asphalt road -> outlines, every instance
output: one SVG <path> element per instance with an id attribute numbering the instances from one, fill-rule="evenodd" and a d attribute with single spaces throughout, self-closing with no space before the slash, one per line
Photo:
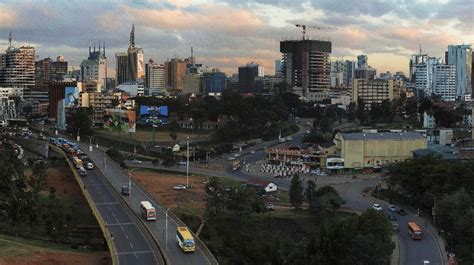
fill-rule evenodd
<path id="1" fill-rule="evenodd" d="M 430 261 L 430 265 L 439 265 L 444 264 L 435 236 L 427 230 L 422 219 L 413 217 L 412 215 L 402 216 L 396 214 L 398 218 L 397 222 L 399 225 L 400 230 L 397 234 L 400 245 L 400 264 L 413 265 L 421 265 L 425 260 Z M 384 213 L 388 214 L 388 204 L 386 202 L 370 197 L 364 197 L 361 192 L 368 187 L 374 187 L 378 182 L 377 178 L 370 180 L 358 180 L 350 183 L 338 184 L 332 185 L 346 202 L 347 207 L 361 212 L 372 207 L 373 203 L 378 203 L 382 205 Z M 283 143 L 275 140 L 256 145 L 239 152 L 241 155 L 239 159 L 244 160 L 248 163 L 253 163 L 258 160 L 265 158 L 264 148 L 275 146 L 290 144 L 297 145 L 301 145 L 301 140 L 304 135 L 301 131 L 299 133 L 292 135 L 293 140 Z M 228 163 L 225 172 L 206 169 L 190 164 L 189 172 L 192 173 L 233 178 L 244 181 L 254 177 L 247 174 L 240 170 L 233 172 L 230 166 L 231 161 L 224 161 L 231 155 L 211 160 L 211 163 Z M 407 222 L 416 220 L 424 232 L 424 236 L 423 240 L 416 241 L 411 239 L 408 234 Z M 165 167 L 161 166 L 155 167 L 149 162 L 144 161 L 143 164 L 128 164 L 128 166 L 146 168 L 156 168 L 186 172 L 186 168 L 182 166 Z M 271 180 L 281 189 L 288 190 L 290 183 L 289 179 L 273 178 Z M 250 151 L 255 151 L 254 155 Z M 300 126 L 301 130 L 305 127 Z"/>
<path id="2" fill-rule="evenodd" d="M 97 208 L 99 213 L 104 221 L 107 232 L 113 235 L 113 239 L 118 259 L 120 265 L 132 265 L 141 264 L 145 265 L 154 264 L 159 264 L 150 244 L 154 244 L 147 240 L 145 236 L 137 226 L 127 212 L 120 203 L 116 195 L 104 181 L 99 172 L 96 169 L 92 170 L 88 170 L 86 177 L 81 177 L 85 187 Z"/>
<path id="3" fill-rule="evenodd" d="M 160 246 L 165 250 L 167 258 L 171 264 L 212 264 L 208 257 L 209 253 L 197 246 L 195 253 L 184 253 L 177 244 L 176 235 L 178 224 L 176 220 L 168 216 L 168 232 L 165 231 L 166 217 L 167 210 L 163 206 L 148 195 L 132 182 L 131 192 L 130 196 L 124 196 L 125 200 L 131 208 L 137 215 L 141 216 L 140 206 L 140 202 L 145 200 L 149 201 L 155 206 L 157 213 L 157 221 L 143 221 L 153 236 L 159 243 Z M 81 148 L 91 159 L 95 164 L 104 174 L 119 194 L 123 185 L 128 185 L 128 176 L 114 163 L 112 163 L 107 157 L 104 168 L 104 153 L 94 147 L 92 153 L 88 149 L 88 144 L 80 143 Z"/>

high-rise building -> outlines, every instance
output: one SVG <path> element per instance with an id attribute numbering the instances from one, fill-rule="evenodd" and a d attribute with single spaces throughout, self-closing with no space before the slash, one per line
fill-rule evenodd
<path id="1" fill-rule="evenodd" d="M 62 77 L 67 74 L 67 68 L 68 64 L 64 61 L 64 57 L 61 55 L 57 57 L 56 61 L 54 61 L 49 57 L 39 61 L 35 61 L 35 84 L 40 85 L 50 81 L 60 81 L 64 78 Z"/>
<path id="2" fill-rule="evenodd" d="M 166 88 L 168 92 L 175 93 L 180 93 L 183 89 L 183 85 L 184 77 L 186 73 L 186 69 L 188 62 L 187 60 L 183 60 L 174 58 L 169 61 L 165 62 L 164 67 L 165 65 L 165 80 Z"/>
<path id="3" fill-rule="evenodd" d="M 282 71 L 286 82 L 293 88 L 293 92 L 300 95 L 311 101 L 319 101 L 329 97 L 330 77 L 330 67 L 329 56 L 331 52 L 332 43 L 328 41 L 310 40 L 305 39 L 303 40 L 280 41 L 280 52 L 283 53 L 282 64 Z"/>
<path id="4" fill-rule="evenodd" d="M 335 62 L 331 62 L 330 85 L 332 87 L 339 87 L 343 86 L 344 82 L 344 71 L 345 65 L 344 61 L 333 61 Z"/>
<path id="5" fill-rule="evenodd" d="M 213 71 L 209 73 L 204 74 L 203 85 L 203 89 L 205 94 L 210 93 L 222 93 L 226 86 L 226 75 L 218 69 L 213 69 Z"/>
<path id="6" fill-rule="evenodd" d="M 116 53 L 116 61 L 117 85 L 121 84 L 125 82 L 144 82 L 145 77 L 145 73 L 144 54 L 143 49 L 135 46 L 135 29 L 133 24 L 130 34 L 130 38 L 129 45 L 127 53 Z"/>
<path id="7" fill-rule="evenodd" d="M 262 77 L 264 76 L 263 71 L 263 67 L 256 63 L 252 62 L 244 66 L 238 67 L 238 82 L 239 88 L 242 93 L 253 93 L 257 92 L 256 79 L 258 77 Z"/>
<path id="8" fill-rule="evenodd" d="M 426 57 L 423 62 L 416 65 L 415 70 L 415 88 L 418 93 L 422 93 L 426 96 L 431 96 L 432 92 L 433 82 L 433 77 L 434 69 L 435 65 L 441 64 L 440 59 L 432 57 Z"/>
<path id="9" fill-rule="evenodd" d="M 183 88 L 181 91 L 182 94 L 195 94 L 195 95 L 201 92 L 202 82 L 202 75 L 194 73 L 186 73 L 183 79 Z"/>
<path id="10" fill-rule="evenodd" d="M 281 76 L 282 74 L 282 64 L 281 60 L 275 60 L 275 76 Z"/>
<path id="11" fill-rule="evenodd" d="M 27 90 L 32 89 L 35 85 L 35 48 L 28 46 L 24 46 L 17 48 L 13 47 L 11 41 L 11 32 L 9 38 L 9 46 L 4 54 L 0 54 L 0 86 L 13 87 L 21 87 Z"/>
<path id="12" fill-rule="evenodd" d="M 392 100 L 400 98 L 400 94 L 405 90 L 405 86 L 403 81 L 389 80 L 376 80 L 358 79 L 354 79 L 352 89 L 352 101 L 357 103 L 359 99 L 362 99 L 365 105 L 366 109 L 370 109 L 373 104 L 380 104 L 384 100 Z"/>
<path id="13" fill-rule="evenodd" d="M 368 56 L 366 55 L 360 55 L 358 56 L 357 57 L 357 67 L 355 70 L 355 78 L 360 79 L 374 80 L 376 75 L 376 69 L 371 67 L 368 63 Z"/>
<path id="14" fill-rule="evenodd" d="M 413 54 L 410 59 L 409 64 L 409 81 L 413 83 L 416 83 L 416 66 L 418 65 L 426 62 L 428 58 L 428 55 L 426 54 L 421 54 L 421 51 L 420 54 Z"/>
<path id="15" fill-rule="evenodd" d="M 472 77 L 472 62 L 473 58 L 471 45 L 448 45 L 448 64 L 455 65 L 456 71 L 456 97 L 462 97 L 466 95 L 471 95 L 473 82 Z"/>
<path id="16" fill-rule="evenodd" d="M 149 90 L 149 95 L 154 96 L 161 95 L 165 94 L 166 90 L 165 83 L 165 68 L 163 64 L 156 64 L 151 58 L 148 63 L 145 66 L 145 73 L 146 71 L 145 80 L 145 89 Z"/>
<path id="17" fill-rule="evenodd" d="M 107 68 L 107 59 L 105 53 L 105 43 L 102 51 L 99 43 L 99 48 L 97 52 L 94 44 L 93 51 L 89 46 L 89 55 L 87 60 L 83 60 L 80 66 L 80 81 L 85 82 L 96 82 L 98 87 L 98 91 L 102 91 L 102 88 L 106 88 Z"/>
<path id="18" fill-rule="evenodd" d="M 345 87 L 349 87 L 352 85 L 352 81 L 355 77 L 356 62 L 354 61 L 346 60 L 345 63 L 344 70 L 343 74 L 344 82 L 343 81 Z"/>
<path id="19" fill-rule="evenodd" d="M 443 100 L 448 101 L 456 101 L 456 69 L 454 65 L 436 64 L 433 68 L 433 83 L 432 90 L 433 94 L 440 96 Z"/>

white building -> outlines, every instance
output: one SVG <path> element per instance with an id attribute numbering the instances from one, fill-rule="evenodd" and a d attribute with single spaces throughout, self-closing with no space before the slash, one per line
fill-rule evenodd
<path id="1" fill-rule="evenodd" d="M 472 50 L 471 45 L 448 45 L 448 60 L 447 64 L 455 65 L 456 69 L 456 96 L 461 97 L 465 95 L 470 95 L 472 92 Z"/>
<path id="2" fill-rule="evenodd" d="M 139 96 L 143 96 L 144 94 L 144 85 L 143 83 L 133 82 L 127 82 L 120 84 L 117 88 L 117 89 L 125 92 L 130 94 L 133 97 Z"/>
<path id="3" fill-rule="evenodd" d="M 150 97 L 151 96 L 162 95 L 166 93 L 165 78 L 165 68 L 163 64 L 156 64 L 151 58 L 148 63 L 145 66 L 146 71 L 145 76 L 145 88 L 148 89 Z"/>
<path id="4" fill-rule="evenodd" d="M 93 52 L 89 46 L 89 55 L 88 59 L 82 62 L 80 68 L 80 81 L 87 82 L 97 82 L 98 87 L 97 92 L 101 91 L 106 86 L 106 82 L 107 72 L 106 74 L 107 66 L 107 59 L 105 55 L 105 46 L 101 52 L 100 44 L 97 52 L 94 45 Z"/>
<path id="5" fill-rule="evenodd" d="M 423 114 L 423 128 L 436 128 L 436 121 L 433 115 L 431 114 L 429 114 L 425 111 Z"/>
<path id="6" fill-rule="evenodd" d="M 441 63 L 440 59 L 435 58 L 433 57 L 429 57 L 423 62 L 417 65 L 416 64 L 415 73 L 416 81 L 415 86 L 416 90 L 422 92 L 427 96 L 431 96 L 432 92 L 433 80 L 433 74 L 435 65 L 437 65 Z"/>
<path id="7" fill-rule="evenodd" d="M 23 99 L 24 95 L 24 89 L 21 87 L 0 87 L 0 98 L 19 97 Z"/>
<path id="8" fill-rule="evenodd" d="M 331 62 L 330 82 L 330 86 L 333 87 L 340 87 L 344 85 L 344 71 L 345 65 L 344 61 L 333 61 L 335 62 Z"/>
<path id="9" fill-rule="evenodd" d="M 456 101 L 456 69 L 454 65 L 436 64 L 433 69 L 433 78 L 432 93 L 436 95 L 441 96 L 442 99 L 446 101 Z"/>

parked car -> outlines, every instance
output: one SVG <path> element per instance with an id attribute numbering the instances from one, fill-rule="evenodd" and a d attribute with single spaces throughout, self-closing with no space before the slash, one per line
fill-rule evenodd
<path id="1" fill-rule="evenodd" d="M 236 159 L 234 156 L 229 157 L 227 159 L 228 161 L 232 161 Z"/>
<path id="2" fill-rule="evenodd" d="M 129 186 L 127 185 L 123 185 L 121 188 L 121 193 L 124 195 L 128 196 L 130 193 Z"/>
<path id="3" fill-rule="evenodd" d="M 397 219 L 396 215 L 392 213 L 389 213 L 388 216 L 389 220 L 394 221 L 398 220 Z"/>
<path id="4" fill-rule="evenodd" d="M 383 211 L 382 206 L 380 204 L 374 203 L 376 204 L 373 204 L 372 208 L 377 211 Z"/>
<path id="5" fill-rule="evenodd" d="M 266 209 L 271 211 L 274 210 L 275 210 L 275 205 L 273 204 L 267 204 L 266 207 Z"/>
<path id="6" fill-rule="evenodd" d="M 186 186 L 181 184 L 180 185 L 174 186 L 173 189 L 176 190 L 185 190 L 186 188 Z"/>
<path id="7" fill-rule="evenodd" d="M 399 232 L 399 227 L 398 223 L 394 222 L 392 222 L 392 227 L 394 232 Z"/>
<path id="8" fill-rule="evenodd" d="M 185 161 L 180 161 L 176 164 L 181 165 L 187 165 L 187 162 Z"/>
<path id="9" fill-rule="evenodd" d="M 136 164 L 142 164 L 143 162 L 139 160 L 135 159 L 131 160 L 131 163 Z"/>
<path id="10" fill-rule="evenodd" d="M 257 152 L 254 150 L 253 150 L 249 153 L 254 154 Z"/>
<path id="11" fill-rule="evenodd" d="M 389 211 L 393 212 L 397 212 L 396 206 L 395 205 L 391 205 L 388 207 Z"/>
<path id="12" fill-rule="evenodd" d="M 397 211 L 399 215 L 403 216 L 407 215 L 406 211 L 402 208 Z"/>
<path id="13" fill-rule="evenodd" d="M 293 137 L 289 136 L 287 137 L 286 138 L 287 141 L 292 141 L 293 139 Z"/>

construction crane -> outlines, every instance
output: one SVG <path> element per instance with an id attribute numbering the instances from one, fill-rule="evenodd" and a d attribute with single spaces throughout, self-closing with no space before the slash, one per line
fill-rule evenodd
<path id="1" fill-rule="evenodd" d="M 302 39 L 305 40 L 306 40 L 306 29 L 309 28 L 319 30 L 337 30 L 336 28 L 326 27 L 322 27 L 310 25 L 297 24 L 294 26 L 299 27 L 303 28 L 302 29 Z"/>

